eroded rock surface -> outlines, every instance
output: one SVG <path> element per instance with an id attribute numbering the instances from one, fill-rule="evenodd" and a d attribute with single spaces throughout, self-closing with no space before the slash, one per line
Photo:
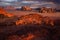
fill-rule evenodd
<path id="1" fill-rule="evenodd" d="M 4 10 L 6 9 L 0 8 L 0 15 L 3 15 L 9 17 L 13 17 L 14 15 L 9 13 L 6 11 Z"/>
<path id="2" fill-rule="evenodd" d="M 24 24 L 22 25 L 27 24 L 38 24 L 43 25 L 45 22 L 46 25 L 50 25 L 54 26 L 54 21 L 48 17 L 42 17 L 41 15 L 37 14 L 28 14 L 30 15 L 25 15 L 20 17 L 20 19 L 16 21 L 16 25 L 20 25 Z"/>

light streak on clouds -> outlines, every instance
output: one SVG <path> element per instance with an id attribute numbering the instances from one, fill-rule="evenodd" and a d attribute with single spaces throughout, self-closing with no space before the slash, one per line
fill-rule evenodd
<path id="1" fill-rule="evenodd" d="M 0 1 L 5 2 L 16 2 L 18 0 L 0 0 Z"/>
<path id="2" fill-rule="evenodd" d="M 21 1 L 21 3 L 39 3 L 39 1 Z"/>

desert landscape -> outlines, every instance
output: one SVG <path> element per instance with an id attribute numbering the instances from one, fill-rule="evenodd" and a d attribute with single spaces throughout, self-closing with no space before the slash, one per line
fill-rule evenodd
<path id="1" fill-rule="evenodd" d="M 6 7 L 8 8 L 0 7 L 0 40 L 60 40 L 60 10 L 58 10 L 55 8 L 49 8 L 45 7 L 37 8 L 34 9 L 29 6 L 23 6 L 20 8 L 16 8 L 9 6 Z"/>
<path id="2" fill-rule="evenodd" d="M 0 8 L 0 40 L 59 40 L 60 38 L 59 39 L 60 33 L 60 12 L 55 12 L 49 11 L 51 12 L 47 11 L 49 12 L 42 10 L 41 9 L 42 12 L 39 11 L 41 10 L 38 11 L 30 9 L 32 10 L 29 9 L 29 10 L 24 9 L 26 10 L 23 10 L 24 8 L 23 9 L 18 11 L 19 10 L 11 10 L 9 11 L 2 8 Z M 27 8 L 27 7 L 26 6 L 26 8 Z"/>

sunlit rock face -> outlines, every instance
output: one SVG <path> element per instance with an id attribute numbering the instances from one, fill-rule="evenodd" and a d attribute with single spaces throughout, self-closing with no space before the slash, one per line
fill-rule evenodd
<path id="1" fill-rule="evenodd" d="M 13 25 L 14 23 L 13 24 L 13 20 L 15 16 L 16 15 L 11 14 L 6 11 L 4 10 L 6 9 L 0 8 L 0 26 L 2 26 Z M 12 20 L 12 21 L 11 22 L 11 20 Z"/>
<path id="2" fill-rule="evenodd" d="M 16 25 L 23 24 L 37 24 L 35 23 L 40 24 L 42 23 L 42 16 L 37 14 L 28 14 L 30 15 L 26 15 L 21 17 L 20 18 L 17 22 L 16 20 Z"/>
<path id="3" fill-rule="evenodd" d="M 22 8 L 21 9 L 25 11 L 31 11 L 33 9 L 28 6 L 22 6 Z"/>
<path id="4" fill-rule="evenodd" d="M 47 8 L 46 7 L 42 7 L 40 11 L 42 13 L 47 13 Z"/>
<path id="5" fill-rule="evenodd" d="M 9 13 L 6 11 L 4 10 L 6 9 L 0 8 L 0 16 L 1 14 L 8 17 L 13 17 L 14 15 Z"/>
<path id="6" fill-rule="evenodd" d="M 54 8 L 50 8 L 42 7 L 40 11 L 42 13 L 54 13 L 55 11 L 55 9 Z"/>
<path id="7" fill-rule="evenodd" d="M 20 25 L 29 24 L 37 24 L 44 25 L 42 24 L 50 25 L 54 26 L 54 21 L 48 17 L 42 17 L 41 15 L 37 14 L 28 14 L 30 15 L 25 15 L 20 17 L 20 19 L 16 21 L 16 25 Z"/>

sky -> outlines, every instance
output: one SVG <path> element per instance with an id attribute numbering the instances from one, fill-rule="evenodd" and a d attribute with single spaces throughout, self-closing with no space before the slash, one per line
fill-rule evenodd
<path id="1" fill-rule="evenodd" d="M 51 7 L 55 7 L 59 9 L 60 7 L 60 0 L 0 0 L 0 6 L 4 6 L 8 5 L 19 6 L 28 5 L 34 7 L 40 7 L 44 6 Z M 28 2 L 27 3 L 27 1 L 28 1 Z"/>
<path id="2" fill-rule="evenodd" d="M 60 2 L 60 0 L 26 0 L 29 1 L 43 1 L 54 2 L 59 4 Z M 26 1 L 24 0 L 0 0 L 1 1 Z"/>

